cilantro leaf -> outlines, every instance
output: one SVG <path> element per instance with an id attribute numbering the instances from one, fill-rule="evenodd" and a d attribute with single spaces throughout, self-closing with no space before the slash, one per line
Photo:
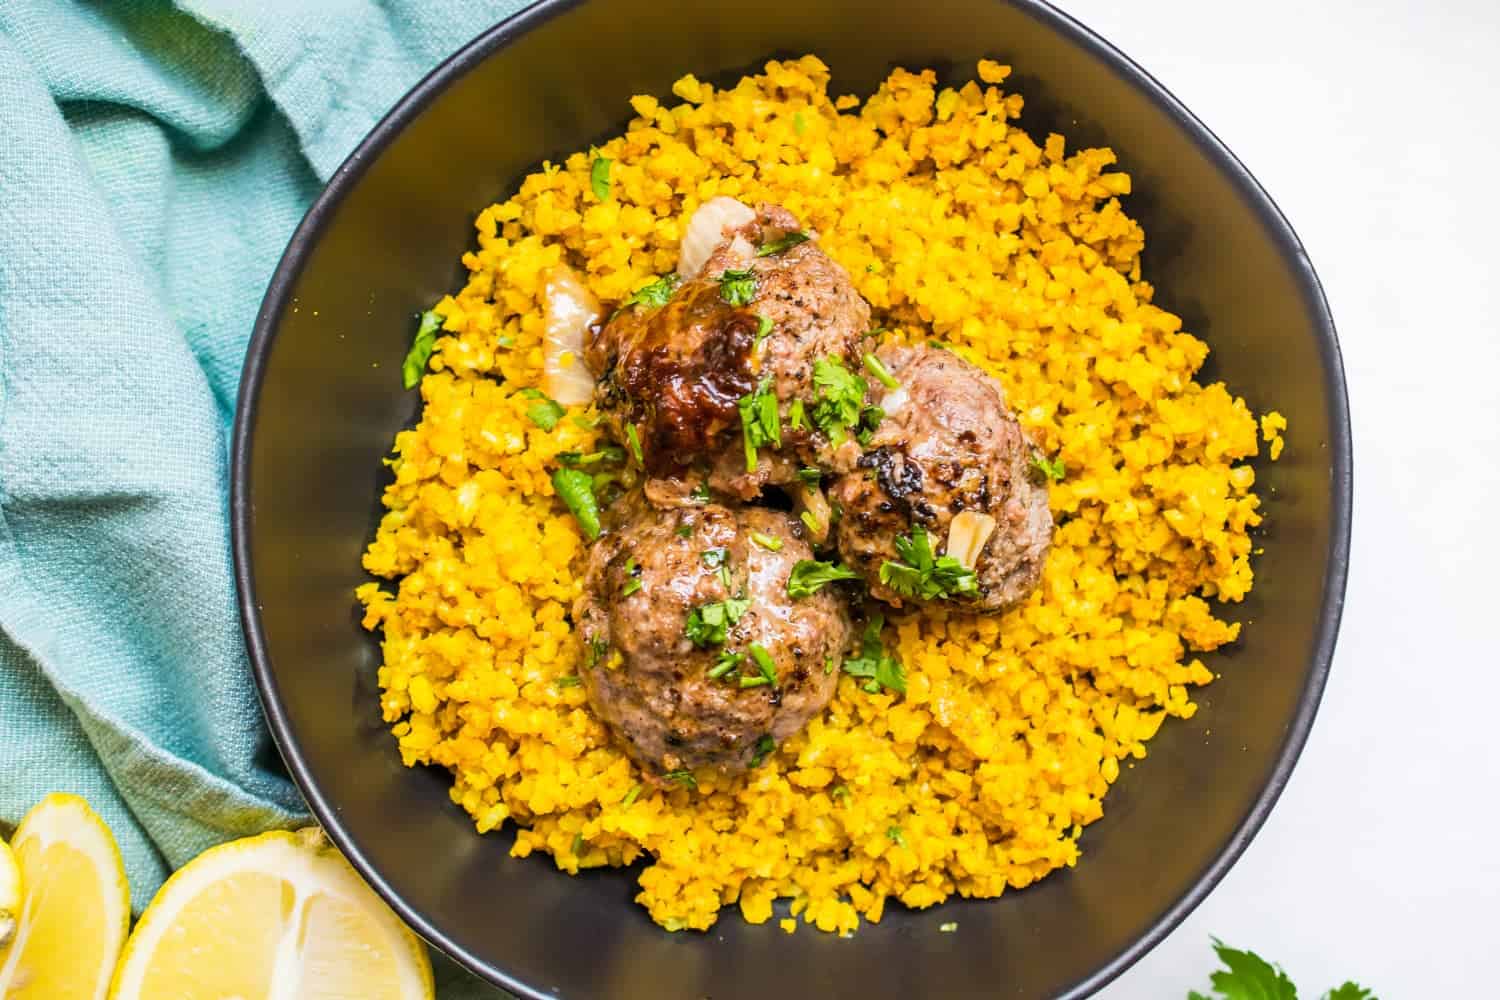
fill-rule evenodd
<path id="1" fill-rule="evenodd" d="M 435 346 L 436 340 L 441 332 L 443 317 L 434 310 L 428 310 L 422 314 L 418 329 L 411 347 L 403 362 L 402 369 L 404 389 L 410 390 L 419 384 Z"/>
<path id="2" fill-rule="evenodd" d="M 1323 1000 L 1377 1000 L 1373 992 L 1360 986 L 1350 980 L 1325 994 Z"/>
<path id="3" fill-rule="evenodd" d="M 899 661 L 885 652 L 880 636 L 884 625 L 884 616 L 876 612 L 868 621 L 862 635 L 859 655 L 847 658 L 842 665 L 843 671 L 857 678 L 868 678 L 862 688 L 869 693 L 877 693 L 883 688 L 905 694 L 906 687 L 905 671 Z"/>
<path id="4" fill-rule="evenodd" d="M 834 563 L 807 559 L 797 561 L 788 578 L 787 589 L 788 595 L 793 598 L 803 598 L 811 596 L 827 584 L 837 580 L 859 579 L 859 573 Z"/>
<path id="5" fill-rule="evenodd" d="M 635 290 L 633 294 L 622 302 L 617 312 L 634 305 L 641 305 L 651 308 L 660 308 L 669 302 L 679 280 L 675 274 L 668 274 L 659 277 Z"/>
<path id="6" fill-rule="evenodd" d="M 768 377 L 750 394 L 741 398 L 737 405 L 741 419 L 747 471 L 754 472 L 757 467 L 757 450 L 761 447 L 768 446 L 780 448 L 781 442 L 781 426 L 778 406 L 779 402 L 771 386 L 771 381 Z"/>
<path id="7" fill-rule="evenodd" d="M 538 401 L 528 408 L 527 413 L 528 418 L 537 426 L 545 431 L 552 431 L 566 413 L 565 407 L 545 395 L 541 395 Z"/>
<path id="8" fill-rule="evenodd" d="M 1060 457 L 1049 460 L 1043 455 L 1034 455 L 1031 461 L 1032 468 L 1036 470 L 1045 479 L 1055 482 L 1063 481 L 1066 471 L 1064 464 Z"/>
<path id="9" fill-rule="evenodd" d="M 798 231 L 785 233 L 780 239 L 771 241 L 759 247 L 757 251 L 757 257 L 765 257 L 783 252 L 811 239 L 806 233 Z"/>
<path id="10" fill-rule="evenodd" d="M 613 161 L 600 155 L 596 151 L 590 166 L 590 182 L 593 194 L 601 202 L 608 200 L 610 193 L 610 169 Z"/>
<path id="11" fill-rule="evenodd" d="M 901 596 L 927 600 L 951 597 L 956 595 L 973 596 L 977 593 L 977 577 L 953 556 L 934 557 L 926 529 L 914 524 L 909 537 L 897 537 L 894 543 L 901 561 L 883 561 L 879 573 L 880 581 Z"/>
<path id="12" fill-rule="evenodd" d="M 593 485 L 593 477 L 581 470 L 562 468 L 553 472 L 552 481 L 555 491 L 578 521 L 587 539 L 591 541 L 599 537 L 601 529 L 599 508 Z"/>
<path id="13" fill-rule="evenodd" d="M 1214 950 L 1226 968 L 1213 973 L 1210 978 L 1215 993 L 1224 1000 L 1297 1000 L 1296 988 L 1281 970 L 1252 952 L 1232 949 L 1215 938 L 1213 942 Z"/>
<path id="14" fill-rule="evenodd" d="M 847 429 L 855 427 L 860 423 L 868 383 L 861 377 L 849 371 L 837 356 L 814 361 L 813 380 L 817 391 L 812 413 L 813 423 L 828 436 L 835 445 L 842 443 L 847 434 Z"/>
<path id="15" fill-rule="evenodd" d="M 734 307 L 743 307 L 749 305 L 755 298 L 757 287 L 754 271 L 748 269 L 728 269 L 720 275 L 720 296 L 723 301 Z"/>
<path id="16" fill-rule="evenodd" d="M 749 653 L 761 675 L 774 685 L 777 681 L 778 677 L 774 661 L 768 650 L 758 643 L 752 643 L 749 647 Z"/>
<path id="17" fill-rule="evenodd" d="M 776 751 L 776 743 L 770 734 L 765 734 L 757 742 L 754 753 L 750 761 L 750 768 L 758 768 L 772 752 Z"/>

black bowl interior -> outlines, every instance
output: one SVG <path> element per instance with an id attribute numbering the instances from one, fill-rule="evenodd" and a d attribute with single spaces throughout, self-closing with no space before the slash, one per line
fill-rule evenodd
<path id="1" fill-rule="evenodd" d="M 280 749 L 319 818 L 364 874 L 420 932 L 481 975 L 525 994 L 573 997 L 1022 996 L 1083 995 L 1099 987 L 1163 936 L 1218 880 L 1265 817 L 1306 737 L 1325 676 L 1342 600 L 1350 491 L 1348 423 L 1337 345 L 1317 280 L 1287 224 L 1241 166 L 1148 76 L 1071 21 L 1039 3 L 960 0 L 926 5 L 862 0 L 764 0 L 750 8 L 672 0 L 547 3 L 489 33 L 422 83 L 343 167 L 297 233 L 268 293 L 248 360 L 235 438 L 234 535 L 247 637 Z M 462 279 L 456 260 L 472 244 L 472 217 L 546 157 L 577 149 L 623 125 L 631 93 L 665 95 L 680 73 L 728 79 L 771 55 L 816 52 L 833 68 L 836 92 L 866 95 L 893 65 L 937 67 L 948 79 L 968 79 L 981 56 L 1015 64 L 1031 129 L 1113 146 L 1137 183 L 1127 205 L 1148 228 L 1147 277 L 1215 351 L 1209 369 L 1257 409 L 1275 406 L 1291 420 L 1285 458 L 1256 466 L 1269 512 L 1253 596 L 1232 613 L 1253 623 L 1240 644 L 1210 662 L 1224 676 L 1198 697 L 1203 709 L 1189 722 L 1172 722 L 1109 794 L 1105 818 L 1085 831 L 1081 865 L 995 901 L 959 902 L 925 913 L 894 912 L 851 939 L 746 925 L 731 911 L 709 935 L 662 933 L 632 901 L 633 881 L 622 872 L 568 879 L 543 858 L 509 859 L 509 835 L 479 836 L 448 798 L 445 773 L 404 769 L 377 712 L 377 646 L 356 624 L 361 551 L 372 534 L 392 434 L 415 418 L 417 395 L 400 390 L 399 370 L 418 312 Z"/>

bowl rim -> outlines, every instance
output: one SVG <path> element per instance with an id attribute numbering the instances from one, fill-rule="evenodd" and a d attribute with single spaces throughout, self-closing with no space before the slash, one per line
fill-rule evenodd
<path id="1" fill-rule="evenodd" d="M 585 1 L 541 0 L 484 30 L 428 73 L 385 114 L 331 176 L 295 230 L 277 264 L 256 317 L 241 374 L 233 423 L 230 502 L 231 544 L 242 631 L 262 708 L 279 752 L 314 817 L 361 876 L 413 930 L 477 977 L 529 1000 L 550 1000 L 550 996 L 460 945 L 395 891 L 368 859 L 313 776 L 293 737 L 272 666 L 259 612 L 252 565 L 250 471 L 257 406 L 267 358 L 304 261 L 348 193 L 379 154 L 452 83 L 526 33 Z M 1096 32 L 1044 0 L 998 0 L 1039 21 L 1102 61 L 1167 115 L 1236 186 L 1286 260 L 1312 309 L 1325 373 L 1324 386 L 1329 414 L 1332 503 L 1328 561 L 1311 669 L 1268 780 L 1232 835 L 1179 899 L 1123 950 L 1058 994 L 1064 1000 L 1087 997 L 1111 982 L 1165 939 L 1217 886 L 1260 830 L 1286 786 L 1308 738 L 1329 673 L 1345 601 L 1352 522 L 1352 436 L 1346 380 L 1336 330 L 1324 290 L 1302 242 L 1277 204 L 1230 149 L 1156 78 Z"/>

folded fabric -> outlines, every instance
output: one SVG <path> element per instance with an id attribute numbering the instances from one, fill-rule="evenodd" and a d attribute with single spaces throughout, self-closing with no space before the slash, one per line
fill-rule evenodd
<path id="1" fill-rule="evenodd" d="M 0 506 L 0 824 L 12 824 L 45 792 L 64 790 L 86 795 L 117 833 L 139 911 L 171 869 L 215 842 L 304 820 L 303 803 L 285 776 L 264 728 L 240 638 L 228 546 L 226 452 L 241 361 L 264 286 L 292 230 L 321 185 L 377 119 L 432 66 L 483 29 L 526 5 L 520 0 L 136 0 L 84 3 L 35 1 L 0 5 Z M 496 995 L 455 984 L 444 995 Z"/>

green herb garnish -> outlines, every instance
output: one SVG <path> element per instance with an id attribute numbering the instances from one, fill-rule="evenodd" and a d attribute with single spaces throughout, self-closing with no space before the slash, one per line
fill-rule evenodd
<path id="1" fill-rule="evenodd" d="M 729 553 L 727 548 L 720 547 L 707 549 L 702 552 L 700 557 L 706 566 L 712 568 L 716 568 L 722 566 L 727 562 Z"/>
<path id="2" fill-rule="evenodd" d="M 1041 455 L 1033 455 L 1031 462 L 1032 467 L 1045 478 L 1054 482 L 1059 482 L 1063 480 L 1066 471 L 1062 459 L 1058 457 L 1050 460 Z"/>
<path id="3" fill-rule="evenodd" d="M 682 787 L 693 788 L 697 787 L 696 779 L 690 770 L 684 769 L 666 773 L 662 775 L 664 780 L 677 784 Z"/>
<path id="4" fill-rule="evenodd" d="M 807 426 L 805 418 L 805 406 L 802 400 L 798 398 L 793 400 L 789 407 L 787 424 L 791 430 L 805 430 Z"/>
<path id="5" fill-rule="evenodd" d="M 590 170 L 590 182 L 593 194 L 601 202 L 608 200 L 610 193 L 610 175 L 611 165 L 613 161 L 600 155 L 594 150 Z"/>
<path id="6" fill-rule="evenodd" d="M 692 537 L 693 533 L 693 528 L 691 524 L 685 524 L 679 526 L 675 529 L 675 533 L 678 537 L 686 539 Z"/>
<path id="7" fill-rule="evenodd" d="M 591 541 L 597 539 L 601 530 L 599 506 L 594 492 L 592 476 L 580 470 L 563 468 L 555 471 L 552 476 L 554 490 L 577 520 L 585 535 Z"/>
<path id="8" fill-rule="evenodd" d="M 621 593 L 621 597 L 628 597 L 642 589 L 643 583 L 641 579 L 637 577 L 632 577 L 622 586 Z"/>
<path id="9" fill-rule="evenodd" d="M 783 542 L 778 538 L 771 536 L 759 531 L 752 531 L 749 536 L 754 543 L 762 548 L 772 551 L 780 551 L 783 547 Z"/>
<path id="10" fill-rule="evenodd" d="M 754 753 L 750 761 L 750 768 L 758 768 L 776 749 L 776 744 L 770 734 L 765 734 L 757 741 Z"/>
<path id="11" fill-rule="evenodd" d="M 856 438 L 862 446 L 869 446 L 874 434 L 886 416 L 885 411 L 880 406 L 866 406 L 861 410 L 860 425 L 856 433 Z"/>
<path id="12" fill-rule="evenodd" d="M 946 922 L 939 925 L 939 932 L 944 933 L 952 933 L 956 931 L 958 927 L 957 922 Z"/>
<path id="13" fill-rule="evenodd" d="M 690 498 L 701 503 L 707 503 L 712 501 L 712 493 L 706 482 L 701 482 L 690 492 Z"/>
<path id="14" fill-rule="evenodd" d="M 406 390 L 413 389 L 419 384 L 435 346 L 436 340 L 441 332 L 443 317 L 434 310 L 428 310 L 422 314 L 417 332 L 402 365 L 403 385 Z"/>
<path id="15" fill-rule="evenodd" d="M 762 675 L 742 675 L 739 680 L 739 685 L 742 689 L 768 685 L 772 683 L 771 679 Z"/>
<path id="16" fill-rule="evenodd" d="M 751 602 L 747 599 L 727 598 L 723 601 L 706 604 L 692 609 L 685 622 L 684 634 L 696 647 L 705 648 L 714 645 L 723 645 L 729 628 L 736 624 L 748 609 Z"/>
<path id="17" fill-rule="evenodd" d="M 834 563 L 815 560 L 800 560 L 794 566 L 788 578 L 787 589 L 788 595 L 793 598 L 803 598 L 811 596 L 827 584 L 837 580 L 859 579 L 860 574 L 852 570 Z"/>
<path id="18" fill-rule="evenodd" d="M 904 847 L 905 841 L 903 832 L 899 826 L 889 826 L 886 832 L 887 838 L 899 846 Z"/>
<path id="19" fill-rule="evenodd" d="M 572 852 L 575 857 L 580 857 L 583 853 L 585 845 L 585 840 L 582 833 L 580 832 L 575 835 L 572 846 Z"/>
<path id="20" fill-rule="evenodd" d="M 757 452 L 760 447 L 768 446 L 780 448 L 781 442 L 781 428 L 777 397 L 771 387 L 771 381 L 768 377 L 751 393 L 741 398 L 737 404 L 741 419 L 747 471 L 754 472 L 758 465 Z"/>
<path id="21" fill-rule="evenodd" d="M 608 642 L 602 638 L 596 637 L 589 641 L 587 652 L 587 666 L 592 668 L 598 664 L 608 650 L 609 646 Z"/>
<path id="22" fill-rule="evenodd" d="M 623 449 L 613 445 L 606 445 L 599 450 L 591 453 L 569 452 L 559 452 L 556 457 L 560 465 L 569 468 L 584 468 L 600 464 L 621 463 L 625 458 L 625 453 Z"/>
<path id="23" fill-rule="evenodd" d="M 837 356 L 814 361 L 813 378 L 817 393 L 812 412 L 813 423 L 826 434 L 835 445 L 843 443 L 847 430 L 859 424 L 865 396 L 868 390 L 868 383 L 861 377 L 849 371 Z"/>
<path id="24" fill-rule="evenodd" d="M 749 269 L 730 269 L 723 272 L 719 278 L 721 299 L 732 307 L 743 307 L 748 305 L 754 300 L 756 293 L 756 280 L 754 272 Z"/>
<path id="25" fill-rule="evenodd" d="M 1212 997 L 1190 990 L 1187 1000 L 1297 1000 L 1298 993 L 1295 986 L 1281 969 L 1252 952 L 1236 950 L 1213 938 L 1214 950 L 1225 968 L 1211 974 Z M 1374 993 L 1351 981 L 1323 994 L 1322 1000 L 1376 1000 Z"/>
<path id="26" fill-rule="evenodd" d="M 634 424 L 626 424 L 625 429 L 625 434 L 630 452 L 638 465 L 644 467 L 643 452 L 638 432 Z"/>
<path id="27" fill-rule="evenodd" d="M 893 389 L 898 388 L 900 383 L 890 372 L 888 368 L 872 353 L 864 353 L 863 362 L 866 369 L 888 388 Z"/>
<path id="28" fill-rule="evenodd" d="M 635 802 L 639 795 L 642 789 L 642 785 L 636 782 L 621 800 L 621 806 L 627 808 Z"/>
<path id="29" fill-rule="evenodd" d="M 728 673 L 744 659 L 745 653 L 722 651 L 713 667 L 707 671 L 707 676 L 711 679 L 718 679 Z"/>
<path id="30" fill-rule="evenodd" d="M 797 472 L 798 478 L 806 485 L 810 487 L 817 487 L 819 484 L 823 475 L 822 470 L 814 467 L 804 467 Z"/>
<path id="31" fill-rule="evenodd" d="M 651 308 L 659 308 L 667 304 L 675 290 L 678 280 L 676 274 L 666 274 L 640 287 L 628 298 L 621 303 L 620 310 L 635 305 L 641 305 Z"/>
<path id="32" fill-rule="evenodd" d="M 758 315 L 758 327 L 753 341 L 758 344 L 766 338 L 772 331 L 775 323 L 766 316 L 762 315 Z"/>
<path id="33" fill-rule="evenodd" d="M 811 239 L 806 233 L 797 231 L 787 233 L 780 238 L 769 242 L 759 247 L 757 251 L 757 257 L 765 257 L 783 252 Z"/>
<path id="34" fill-rule="evenodd" d="M 556 683 L 559 688 L 567 688 L 577 686 L 581 683 L 581 678 L 576 675 L 567 675 L 558 679 Z"/>
<path id="35" fill-rule="evenodd" d="M 777 683 L 778 677 L 774 661 L 768 651 L 761 644 L 752 643 L 749 647 L 749 653 L 763 677 L 773 684 Z"/>
<path id="36" fill-rule="evenodd" d="M 841 784 L 833 786 L 830 790 L 830 795 L 834 798 L 842 801 L 846 801 L 851 797 L 851 792 L 847 785 Z"/>
<path id="37" fill-rule="evenodd" d="M 901 596 L 929 600 L 956 596 L 974 596 L 977 592 L 977 579 L 973 570 L 967 568 L 952 556 L 934 557 L 926 529 L 914 524 L 909 537 L 896 537 L 895 546 L 902 561 L 883 561 L 879 573 L 879 580 Z"/>
<path id="38" fill-rule="evenodd" d="M 528 418 L 537 426 L 546 431 L 552 431 L 566 413 L 565 407 L 543 394 L 539 401 L 531 405 L 527 411 Z"/>
<path id="39" fill-rule="evenodd" d="M 843 671 L 853 677 L 866 679 L 862 687 L 867 693 L 876 694 L 883 688 L 905 694 L 906 687 L 904 667 L 892 656 L 885 652 L 880 636 L 884 625 L 884 616 L 876 612 L 867 622 L 861 638 L 861 646 L 858 656 L 847 658 L 842 665 Z"/>
<path id="40" fill-rule="evenodd" d="M 801 512 L 799 519 L 811 534 L 816 535 L 820 533 L 823 527 L 810 510 L 805 510 Z"/>
<path id="41" fill-rule="evenodd" d="M 793 122 L 795 134 L 799 136 L 804 134 L 807 127 L 807 123 L 802 112 L 799 110 L 793 114 Z"/>

